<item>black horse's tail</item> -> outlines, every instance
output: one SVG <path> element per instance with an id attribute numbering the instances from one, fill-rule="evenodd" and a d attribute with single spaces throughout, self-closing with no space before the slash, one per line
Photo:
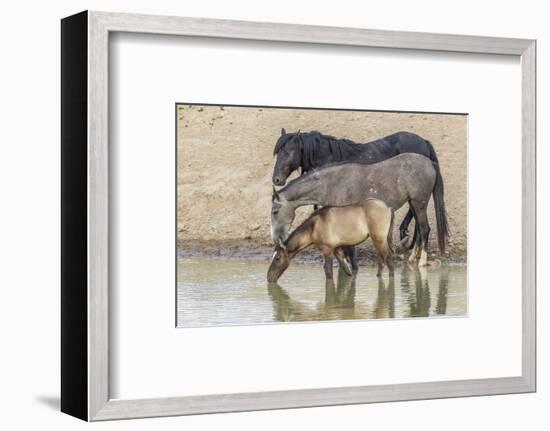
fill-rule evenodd
<path id="1" fill-rule="evenodd" d="M 436 172 L 436 179 L 433 192 L 437 227 L 438 241 L 439 248 L 441 253 L 445 253 L 447 242 L 449 235 L 449 228 L 447 218 L 447 214 L 444 199 L 444 185 L 437 156 L 433 147 L 429 141 L 426 141 L 428 144 L 430 152 L 430 159 L 432 160 L 432 164 Z"/>
<path id="2" fill-rule="evenodd" d="M 430 141 L 424 140 L 428 149 L 428 156 L 432 163 L 436 172 L 436 181 L 433 192 L 435 204 L 436 218 L 438 233 L 438 242 L 440 251 L 444 254 L 446 246 L 447 240 L 449 235 L 449 231 L 444 200 L 444 188 L 443 181 L 440 170 L 438 158 L 434 148 Z M 415 226 L 413 238 L 408 248 L 413 249 L 416 243 L 418 235 L 418 231 L 416 225 Z M 439 197 L 435 197 L 437 193 Z"/>
<path id="3" fill-rule="evenodd" d="M 434 148 L 430 141 L 426 140 L 425 141 L 426 143 L 428 148 L 429 156 L 430 160 L 435 163 L 439 164 L 438 158 Z"/>

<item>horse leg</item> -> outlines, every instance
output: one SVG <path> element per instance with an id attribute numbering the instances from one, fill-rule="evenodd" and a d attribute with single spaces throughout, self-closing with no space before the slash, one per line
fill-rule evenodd
<path id="1" fill-rule="evenodd" d="M 389 252 L 385 260 L 387 267 L 388 265 L 389 276 L 392 277 L 394 276 L 394 268 L 392 254 L 390 253 Z"/>
<path id="2" fill-rule="evenodd" d="M 352 270 L 357 273 L 358 267 L 356 259 L 356 250 L 354 246 L 344 246 L 346 247 L 342 247 L 345 255 L 348 259 L 351 265 Z"/>
<path id="3" fill-rule="evenodd" d="M 413 250 L 410 255 L 408 261 L 411 264 L 415 264 L 417 261 L 420 255 L 421 250 L 420 249 L 420 242 L 417 234 L 414 235 L 418 238 L 415 239 L 413 244 L 414 246 Z"/>
<path id="4" fill-rule="evenodd" d="M 394 265 L 393 265 L 391 249 L 385 240 L 381 240 L 379 245 L 377 248 L 379 252 L 379 257 L 380 257 L 379 261 L 378 276 L 381 276 L 385 264 L 388 268 L 389 276 L 392 277 L 394 276 Z"/>
<path id="5" fill-rule="evenodd" d="M 324 254 L 324 269 L 325 275 L 327 279 L 333 279 L 333 255 L 332 251 L 329 251 Z"/>
<path id="6" fill-rule="evenodd" d="M 428 266 L 429 266 L 428 259 L 428 255 L 427 250 L 428 246 L 429 234 L 431 229 L 428 223 L 426 223 L 426 225 L 424 229 L 421 251 L 419 262 L 419 266 L 423 267 Z"/>
<path id="7" fill-rule="evenodd" d="M 415 221 L 415 226 L 413 232 L 413 239 L 410 244 L 409 247 L 409 249 L 413 249 L 415 246 L 416 242 L 418 238 L 418 229 Z"/>
<path id="8" fill-rule="evenodd" d="M 353 274 L 352 268 L 342 248 L 337 248 L 334 253 L 340 265 L 340 266 L 348 276 L 352 276 Z"/>
<path id="9" fill-rule="evenodd" d="M 401 241 L 408 236 L 408 228 L 414 216 L 412 209 L 409 206 L 409 209 L 399 228 L 400 234 L 400 241 Z"/>
<path id="10" fill-rule="evenodd" d="M 381 276 L 383 271 L 384 265 L 387 264 L 389 269 L 390 275 L 393 275 L 393 263 L 388 260 L 391 255 L 391 250 L 387 241 L 387 237 L 386 237 L 375 233 L 371 235 L 375 248 L 377 251 L 377 265 L 378 263 L 377 277 Z"/>
<path id="11" fill-rule="evenodd" d="M 410 246 L 413 250 L 410 255 L 408 261 L 411 264 L 415 264 L 419 256 L 420 252 L 420 245 L 419 241 L 418 228 L 419 224 L 418 222 L 416 213 L 412 205 L 413 204 L 409 204 L 412 206 L 410 208 L 413 213 L 413 215 L 415 219 L 415 225 L 413 239 Z"/>
<path id="12" fill-rule="evenodd" d="M 384 266 L 384 260 L 379 254 L 377 257 L 377 271 L 376 276 L 381 278 L 383 270 Z"/>
<path id="13" fill-rule="evenodd" d="M 425 206 L 415 210 L 417 217 L 417 221 L 419 233 L 418 237 L 418 249 L 420 253 L 418 264 L 420 266 L 428 266 L 427 250 L 429 235 L 431 229 L 429 225 L 427 215 L 426 208 Z"/>

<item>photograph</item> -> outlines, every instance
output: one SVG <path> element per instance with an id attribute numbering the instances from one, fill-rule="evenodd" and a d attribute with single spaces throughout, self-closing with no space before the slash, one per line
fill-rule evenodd
<path id="1" fill-rule="evenodd" d="M 390 111 L 181 103 L 176 103 L 176 326 L 182 328 L 299 322 L 450 317 L 468 317 L 468 208 L 468 113 L 450 113 Z"/>

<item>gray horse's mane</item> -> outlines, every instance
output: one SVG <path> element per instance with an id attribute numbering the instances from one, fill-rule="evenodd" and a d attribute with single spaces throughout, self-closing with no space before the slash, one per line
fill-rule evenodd
<path id="1" fill-rule="evenodd" d="M 314 169 L 288 182 L 286 186 L 279 190 L 279 193 L 284 193 L 288 189 L 301 184 L 309 181 L 313 179 L 317 180 L 319 176 L 319 171 L 330 166 L 327 165 L 321 168 Z"/>
<path id="2" fill-rule="evenodd" d="M 360 164 L 355 162 L 344 161 L 342 162 L 336 162 L 330 163 L 318 168 L 313 169 L 302 175 L 288 182 L 287 185 L 278 191 L 278 194 L 288 192 L 293 190 L 291 189 L 298 187 L 311 181 L 316 181 L 320 178 L 320 174 L 326 170 L 332 168 L 339 166 L 348 165 L 355 165 Z"/>

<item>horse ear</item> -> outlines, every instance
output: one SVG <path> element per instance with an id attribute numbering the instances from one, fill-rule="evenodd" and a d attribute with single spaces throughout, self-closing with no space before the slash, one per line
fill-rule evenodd
<path id="1" fill-rule="evenodd" d="M 287 251 L 286 245 L 283 242 L 280 238 L 277 244 L 284 252 L 288 252 Z"/>
<path id="2" fill-rule="evenodd" d="M 300 128 L 295 134 L 294 136 L 294 140 L 297 141 L 299 139 L 301 130 Z"/>
<path id="3" fill-rule="evenodd" d="M 281 136 L 285 135 L 286 133 L 285 129 L 283 128 L 281 128 Z"/>

